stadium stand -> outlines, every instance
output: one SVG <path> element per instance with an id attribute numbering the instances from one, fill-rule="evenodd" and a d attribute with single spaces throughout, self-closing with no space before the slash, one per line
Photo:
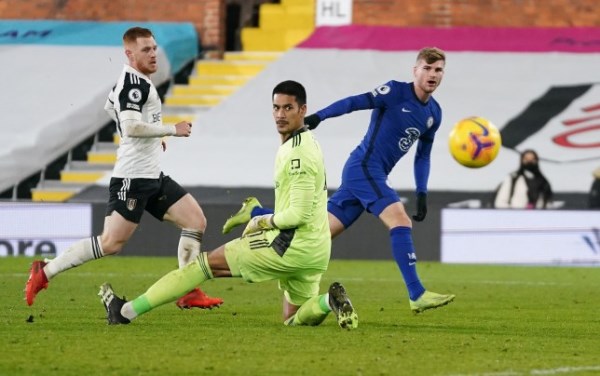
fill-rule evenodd
<path id="1" fill-rule="evenodd" d="M 242 30 L 242 43 L 244 51 L 285 51 L 295 46 L 309 36 L 314 29 L 315 21 L 315 6 L 313 0 L 282 0 L 280 4 L 264 4 L 260 5 L 259 27 L 247 27 Z"/>
<path id="2" fill-rule="evenodd" d="M 195 72 L 189 79 L 189 85 L 175 85 L 172 91 L 167 97 L 165 102 L 167 106 L 179 106 L 210 107 L 216 105 L 244 85 L 251 79 L 262 71 L 267 65 L 280 57 L 283 52 L 289 50 L 309 36 L 314 29 L 315 10 L 313 0 L 284 0 L 277 4 L 264 3 L 259 6 L 258 27 L 244 27 L 241 32 L 242 46 L 242 51 L 226 51 L 223 59 L 213 59 L 201 60 L 196 63 Z"/>
<path id="3" fill-rule="evenodd" d="M 196 64 L 195 73 L 189 77 L 189 85 L 175 85 L 172 90 L 166 98 L 165 103 L 166 107 L 211 107 L 218 104 L 245 84 L 264 69 L 269 63 L 279 57 L 281 53 L 263 52 L 228 52 L 223 59 L 199 60 Z"/>

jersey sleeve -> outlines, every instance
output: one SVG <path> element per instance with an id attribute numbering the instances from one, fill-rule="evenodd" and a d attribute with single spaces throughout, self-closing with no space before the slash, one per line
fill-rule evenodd
<path id="1" fill-rule="evenodd" d="M 148 99 L 151 85 L 146 80 L 135 74 L 131 73 L 127 73 L 121 90 L 118 94 L 119 108 L 120 111 L 118 115 L 120 122 L 123 122 L 127 120 L 142 120 L 142 110 L 144 105 Z"/>
<path id="2" fill-rule="evenodd" d="M 428 181 L 430 170 L 431 163 L 430 162 L 430 157 L 433 144 L 433 140 L 419 140 L 415 156 L 414 163 L 414 175 L 416 186 L 416 193 L 427 193 Z"/>
<path id="3" fill-rule="evenodd" d="M 393 81 L 390 81 L 385 84 L 378 86 L 370 92 L 365 93 L 348 97 L 337 101 L 325 108 L 316 112 L 320 120 L 339 116 L 360 110 L 364 110 L 387 107 L 390 100 L 392 100 L 393 95 L 389 95 L 392 91 L 393 86 Z"/>
<path id="4" fill-rule="evenodd" d="M 400 90 L 396 86 L 396 81 L 389 81 L 384 84 L 378 86 L 369 92 L 344 98 L 317 112 L 317 114 L 322 121 L 328 118 L 340 116 L 349 113 L 360 110 L 369 110 L 379 108 L 385 108 L 393 105 L 396 100 L 397 102 L 397 95 L 400 94 Z"/>
<path id="5" fill-rule="evenodd" d="M 117 117 L 116 110 L 114 104 L 114 90 L 115 88 L 113 87 L 110 92 L 106 101 L 104 108 L 113 121 L 117 122 Z"/>
<path id="6" fill-rule="evenodd" d="M 317 115 L 321 121 L 329 118 L 336 117 L 359 110 L 373 109 L 374 105 L 370 92 L 357 95 L 348 97 L 337 101 L 328 106 L 327 107 L 316 112 Z"/>
<path id="7" fill-rule="evenodd" d="M 374 108 L 382 108 L 391 107 L 397 104 L 401 99 L 400 97 L 402 93 L 400 88 L 395 81 L 389 81 L 384 84 L 380 85 L 374 89 L 369 93 L 372 97 L 372 100 L 374 104 Z"/>
<path id="8" fill-rule="evenodd" d="M 276 212 L 272 220 L 278 228 L 283 229 L 295 228 L 305 223 L 311 218 L 313 198 L 315 193 L 315 189 L 316 175 L 318 171 L 315 160 L 310 154 L 304 153 L 302 148 L 295 148 L 291 154 L 287 162 L 286 173 L 286 183 L 289 187 L 289 203 L 288 207 L 281 211 Z"/>
<path id="9" fill-rule="evenodd" d="M 425 133 L 420 136 L 417 145 L 414 162 L 414 175 L 417 193 L 427 193 L 428 181 L 431 165 L 431 153 L 434 141 L 435 135 L 441 124 L 441 108 L 436 104 L 436 110 L 437 114 L 435 122 Z"/>

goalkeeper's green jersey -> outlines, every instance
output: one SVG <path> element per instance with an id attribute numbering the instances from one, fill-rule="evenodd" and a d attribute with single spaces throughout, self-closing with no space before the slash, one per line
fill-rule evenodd
<path id="1" fill-rule="evenodd" d="M 299 130 L 280 146 L 276 156 L 274 177 L 275 191 L 275 204 L 273 222 L 280 230 L 294 229 L 294 233 L 291 248 L 316 256 L 321 256 L 329 258 L 331 245 L 330 231 L 328 222 L 326 174 L 322 152 L 319 144 L 310 130 Z"/>

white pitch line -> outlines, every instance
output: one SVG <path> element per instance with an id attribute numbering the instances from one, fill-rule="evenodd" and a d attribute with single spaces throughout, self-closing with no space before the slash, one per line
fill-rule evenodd
<path id="1" fill-rule="evenodd" d="M 562 286 L 573 285 L 573 283 L 560 283 L 556 282 L 536 281 L 516 281 L 504 280 L 500 281 L 486 280 L 481 281 L 476 281 L 474 282 L 484 284 L 507 285 L 519 285 L 542 286 Z"/>
<path id="2" fill-rule="evenodd" d="M 566 374 L 573 374 L 581 372 L 596 371 L 600 371 L 600 365 L 596 365 L 594 366 L 564 366 L 556 368 L 546 369 L 533 369 L 526 371 L 512 371 L 512 370 L 493 372 L 474 373 L 460 374 L 449 374 L 445 376 L 523 376 L 527 375 L 538 376 Z"/>
<path id="3" fill-rule="evenodd" d="M 600 365 L 596 366 L 582 366 L 572 367 L 568 366 L 551 369 L 543 370 L 531 370 L 530 375 L 549 375 L 564 374 L 581 372 L 590 371 L 600 371 Z"/>

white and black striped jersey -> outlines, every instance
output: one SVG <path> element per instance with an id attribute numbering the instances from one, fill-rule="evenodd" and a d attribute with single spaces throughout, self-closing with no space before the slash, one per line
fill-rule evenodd
<path id="1" fill-rule="evenodd" d="M 133 120 L 155 125 L 162 125 L 161 110 L 161 102 L 156 89 L 149 77 L 126 64 L 115 86 L 108 96 L 105 109 L 115 121 L 120 138 L 120 142 L 117 152 L 117 159 L 112 176 L 119 178 L 158 178 L 161 171 L 159 163 L 160 154 L 162 150 L 161 137 L 150 137 L 146 138 L 134 137 L 129 137 L 122 127 L 123 122 Z"/>

